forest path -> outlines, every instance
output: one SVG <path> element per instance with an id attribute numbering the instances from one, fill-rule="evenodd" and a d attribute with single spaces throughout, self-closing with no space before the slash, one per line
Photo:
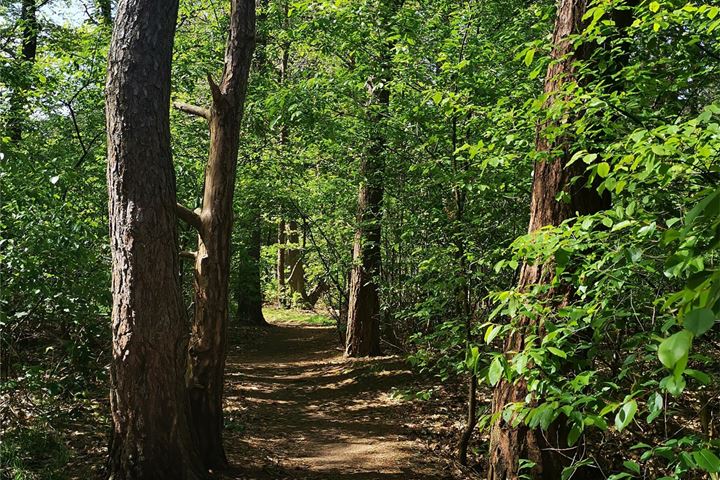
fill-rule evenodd
<path id="1" fill-rule="evenodd" d="M 274 321 L 268 329 L 242 329 L 235 345 L 230 348 L 226 372 L 226 450 L 233 469 L 226 477 L 234 479 L 402 480 L 434 480 L 451 478 L 442 460 L 431 457 L 411 436 L 406 423 L 410 421 L 410 404 L 391 395 L 393 388 L 409 388 L 414 378 L 402 360 L 396 357 L 350 360 L 343 358 L 335 327 Z"/>

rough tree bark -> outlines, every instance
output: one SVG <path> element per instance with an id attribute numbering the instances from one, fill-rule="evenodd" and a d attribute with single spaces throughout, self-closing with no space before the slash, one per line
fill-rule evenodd
<path id="1" fill-rule="evenodd" d="M 288 279 L 288 283 L 291 295 L 295 293 L 299 294 L 304 301 L 307 297 L 305 283 L 304 265 L 300 248 L 298 248 L 300 239 L 298 229 L 298 222 L 292 219 L 289 223 L 288 241 L 291 245 L 287 251 L 286 260 L 290 270 L 290 275 Z"/>
<path id="2" fill-rule="evenodd" d="M 195 307 L 189 351 L 190 363 L 187 382 L 190 403 L 192 426 L 202 460 L 206 468 L 215 470 L 227 467 L 227 461 L 222 441 L 223 418 L 222 405 L 228 312 L 228 291 L 230 267 L 230 246 L 232 227 L 232 207 L 237 164 L 240 124 L 242 117 L 250 66 L 255 43 L 255 0 L 231 0 L 230 29 L 224 56 L 224 66 L 221 82 L 217 84 L 208 76 L 212 97 L 211 109 L 176 103 L 176 108 L 207 119 L 210 132 L 210 151 L 206 167 L 202 206 L 197 213 L 178 205 L 178 214 L 189 223 L 198 229 L 198 248 L 196 253 L 194 277 Z"/>
<path id="3" fill-rule="evenodd" d="M 124 0 L 119 4 L 117 25 L 110 46 L 106 92 L 108 159 L 109 214 L 112 258 L 112 347 L 110 400 L 113 424 L 108 462 L 110 478 L 114 480 L 204 479 L 198 456 L 194 452 L 187 416 L 187 396 L 184 383 L 187 361 L 187 340 L 185 315 L 179 291 L 175 204 L 175 180 L 171 156 L 169 119 L 171 59 L 178 0 Z"/>
<path id="4" fill-rule="evenodd" d="M 382 179 L 384 168 L 383 154 L 385 141 L 378 137 L 361 161 L 360 174 L 363 180 L 358 194 L 357 228 L 355 234 L 353 252 L 353 266 L 350 280 L 346 347 L 345 354 L 350 357 L 373 356 L 380 354 L 380 307 L 378 287 L 374 278 L 380 274 L 381 260 L 381 231 L 383 187 Z M 389 92 L 378 85 L 379 92 L 371 92 L 375 102 L 383 106 L 389 105 Z"/>
<path id="5" fill-rule="evenodd" d="M 21 140 L 26 115 L 24 111 L 27 103 L 27 90 L 33 86 L 30 80 L 32 67 L 36 60 L 39 26 L 37 19 L 37 0 L 23 0 L 20 19 L 22 40 L 21 51 L 21 66 L 22 72 L 18 84 L 14 87 L 9 106 L 7 129 L 9 136 L 14 143 Z"/>
<path id="6" fill-rule="evenodd" d="M 350 357 L 373 356 L 380 354 L 380 302 L 377 281 L 380 277 L 381 261 L 381 237 L 382 205 L 384 186 L 383 182 L 386 147 L 386 139 L 380 126 L 388 115 L 390 99 L 390 92 L 387 87 L 391 76 L 390 53 L 393 47 L 391 42 L 383 39 L 377 75 L 368 79 L 366 86 L 368 91 L 368 118 L 374 129 L 367 148 L 362 157 L 359 174 L 361 179 L 358 197 L 356 228 L 353 249 L 353 265 L 350 279 L 346 343 L 345 354 Z M 394 0 L 381 6 L 380 23 L 386 30 L 394 15 L 402 5 L 402 0 Z"/>
<path id="7" fill-rule="evenodd" d="M 547 122 L 538 126 L 536 141 L 536 150 L 547 155 L 546 159 L 535 164 L 532 190 L 529 229 L 530 233 L 549 225 L 556 226 L 578 214 L 589 214 L 608 207 L 608 199 L 599 195 L 594 188 L 586 188 L 583 179 L 585 173 L 579 162 L 569 167 L 571 140 L 568 136 L 561 136 L 549 141 L 545 131 L 553 125 Z M 528 428 L 522 424 L 514 429 L 500 417 L 491 430 L 488 480 L 504 480 L 517 479 L 519 458 L 527 459 L 536 463 L 532 473 L 534 479 L 560 479 L 565 459 L 555 448 L 562 445 L 549 445 L 547 439 L 557 438 L 561 444 L 567 436 L 558 431 L 559 425 L 550 426 L 552 431 L 544 434 L 538 430 Z M 552 62 L 549 67 L 545 78 L 544 91 L 548 96 L 545 107 L 551 108 L 564 84 L 575 80 L 575 61 L 588 57 L 589 51 L 587 47 L 574 48 L 570 38 L 583 30 L 582 18 L 587 8 L 587 0 L 560 0 L 557 11 L 553 36 Z M 525 384 L 521 381 L 514 384 L 501 380 L 495 388 L 493 398 L 493 413 L 501 412 L 510 403 L 524 401 L 527 392 Z M 553 275 L 554 267 L 550 264 L 541 265 L 525 264 L 521 267 L 518 288 L 523 291 L 534 285 L 548 283 Z M 519 318 L 516 330 L 505 340 L 504 351 L 508 357 L 525 348 L 525 332 L 542 328 L 541 322 L 527 318 Z M 566 192 L 569 202 L 555 200 L 561 192 Z M 570 182 L 574 177 L 580 177 L 580 181 Z M 554 291 L 550 294 L 562 294 L 567 292 Z"/>
<path id="8" fill-rule="evenodd" d="M 237 298 L 237 322 L 243 325 L 260 326 L 268 325 L 262 311 L 262 293 L 260 273 L 261 239 L 261 231 L 262 221 L 259 211 L 254 210 L 249 241 L 246 247 L 247 259 L 243 259 L 239 275 Z"/>

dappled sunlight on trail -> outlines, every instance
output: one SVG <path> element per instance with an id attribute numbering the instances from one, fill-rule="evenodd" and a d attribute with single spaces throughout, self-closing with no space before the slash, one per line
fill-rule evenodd
<path id="1" fill-rule="evenodd" d="M 379 480 L 410 479 L 429 480 L 451 478 L 442 460 L 428 456 L 419 443 L 412 439 L 407 425 L 409 405 L 391 394 L 393 389 L 409 386 L 413 378 L 403 361 L 397 357 L 351 360 L 343 358 L 334 328 L 278 321 L 267 329 L 256 329 L 239 334 L 239 344 L 231 348 L 228 358 L 226 384 L 227 427 L 225 437 L 227 452 L 234 469 L 225 478 L 252 479 L 348 479 Z"/>

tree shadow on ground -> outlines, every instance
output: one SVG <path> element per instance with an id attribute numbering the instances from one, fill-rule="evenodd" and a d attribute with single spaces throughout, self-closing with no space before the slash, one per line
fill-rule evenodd
<path id="1" fill-rule="evenodd" d="M 226 446 L 233 468 L 223 477 L 237 479 L 398 480 L 402 479 L 433 480 L 451 478 L 445 462 L 428 455 L 412 437 L 408 404 L 393 394 L 396 389 L 413 388 L 414 378 L 403 361 L 396 357 L 350 360 L 344 359 L 333 328 L 291 324 L 276 324 L 258 338 L 250 338 L 246 333 L 238 332 L 236 346 L 229 354 L 227 367 L 226 406 L 227 417 Z"/>

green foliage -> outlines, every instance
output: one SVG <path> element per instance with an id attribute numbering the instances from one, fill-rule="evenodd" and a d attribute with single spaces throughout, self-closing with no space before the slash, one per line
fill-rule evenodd
<path id="1" fill-rule="evenodd" d="M 321 302 L 339 317 L 347 298 L 360 168 L 372 139 L 383 139 L 382 269 L 380 283 L 384 345 L 407 352 L 412 366 L 445 382 L 476 373 L 483 389 L 514 381 L 527 384 L 527 401 L 512 404 L 501 416 L 507 421 L 540 429 L 564 421 L 567 443 L 586 453 L 562 473 L 566 479 L 597 462 L 609 478 L 685 478 L 718 473 L 718 441 L 710 438 L 718 394 L 720 291 L 718 248 L 720 241 L 720 44 L 720 12 L 714 3 L 670 0 L 646 2 L 594 1 L 585 15 L 586 29 L 573 43 L 600 46 L 575 65 L 577 81 L 567 82 L 549 109 L 542 81 L 549 64 L 555 3 L 549 1 L 419 2 L 301 0 L 288 3 L 272 0 L 259 3 L 258 43 L 243 120 L 236 188 L 232 293 L 247 283 L 251 234 L 260 219 L 262 292 L 267 302 L 276 300 L 277 222 L 297 220 L 308 289 L 323 280 L 332 286 Z M 0 183 L 0 256 L 2 345 L 12 363 L 1 392 L 21 390 L 46 400 L 58 396 L 68 400 L 105 380 L 109 330 L 109 270 L 104 152 L 103 89 L 108 28 L 90 21 L 59 25 L 55 17 L 41 13 L 39 53 L 34 63 L 19 60 L 19 2 L 1 1 L 3 47 L 0 56 Z M 534 149 L 538 124 L 548 124 L 547 137 L 569 139 L 571 164 L 587 172 L 585 186 L 611 197 L 612 208 L 527 234 L 533 163 L 549 156 Z M 173 99 L 208 107 L 210 96 L 206 75 L 219 79 L 227 21 L 227 3 L 181 3 L 173 66 Z M 209 140 L 206 123 L 173 110 L 171 131 L 179 201 L 190 208 L 199 206 Z M 336 325 L 328 316 L 273 308 L 264 310 L 269 320 Z M 16 143 L 5 131 L 14 94 L 25 98 L 22 139 Z M 383 75 L 391 100 L 380 122 L 368 100 L 368 88 Z M 547 282 L 522 291 L 514 287 L 523 265 L 547 266 Z M 9 457 L 27 463 L 26 450 L 41 447 L 19 437 L 4 445 Z M 197 232 L 180 225 L 179 247 L 193 251 Z M 191 302 L 192 276 L 186 263 L 181 278 L 187 305 Z M 519 352 L 501 352 L 509 335 L 524 335 Z M 611 457 L 595 439 L 601 434 L 618 450 Z M 629 27 L 620 30 L 617 20 L 623 11 L 633 13 Z M 571 201 L 571 192 L 561 192 L 557 201 Z M 405 395 L 428 398 L 430 390 Z"/>
<path id="2" fill-rule="evenodd" d="M 625 468 L 611 478 L 631 478 L 648 466 L 674 479 L 695 468 L 711 472 L 707 463 L 696 461 L 697 452 L 718 447 L 707 439 L 707 430 L 688 429 L 675 438 L 656 431 L 652 424 L 662 415 L 667 429 L 667 414 L 693 419 L 698 413 L 687 407 L 688 398 L 716 391 L 718 356 L 711 348 L 719 332 L 713 328 L 719 313 L 717 254 L 720 212 L 717 202 L 718 154 L 720 147 L 717 98 L 707 87 L 718 83 L 717 64 L 701 52 L 717 45 L 707 35 L 713 21 L 710 6 L 642 4 L 633 11 L 636 20 L 622 37 L 613 31 L 609 5 L 598 1 L 587 13 L 592 20 L 580 41 L 602 43 L 608 38 L 631 52 L 626 58 L 618 50 L 603 50 L 579 67 L 585 81 L 567 85 L 568 98 L 552 116 L 580 110 L 584 113 L 562 127 L 574 132 L 572 163 L 583 162 L 590 177 L 589 184 L 612 196 L 612 209 L 516 238 L 509 257 L 496 265 L 499 270 L 525 263 L 553 266 L 550 282 L 525 291 L 496 292 L 491 296 L 498 304 L 490 318 L 500 324 L 503 317 L 542 319 L 544 329 L 525 332 L 525 348 L 510 360 L 521 368 L 509 369 L 512 381 L 526 380 L 531 397 L 540 405 L 513 405 L 513 409 L 529 426 L 548 424 L 544 411 L 550 405 L 554 411 L 549 420 L 565 418 L 570 430 L 568 443 L 575 444 L 590 427 L 607 430 L 609 425 L 626 435 L 640 421 L 651 425 L 637 427 L 639 431 L 652 431 L 650 438 L 671 448 L 638 447 L 644 454 L 619 466 L 600 462 L 602 469 Z M 573 291 L 570 303 L 553 297 L 553 292 L 562 292 L 566 287 Z M 612 79 L 599 75 L 614 68 L 616 72 Z M 539 115 L 545 115 L 541 103 L 535 103 Z"/>
<path id="3" fill-rule="evenodd" d="M 265 308 L 263 312 L 267 321 L 272 322 L 286 322 L 324 326 L 335 326 L 335 321 L 327 316 L 305 311 L 283 309 L 281 308 Z"/>
<path id="4" fill-rule="evenodd" d="M 60 480 L 68 478 L 65 469 L 70 455 L 62 442 L 56 435 L 36 426 L 31 428 L 15 430 L 4 432 L 2 441 L 0 445 L 0 477 L 16 480 Z"/>

